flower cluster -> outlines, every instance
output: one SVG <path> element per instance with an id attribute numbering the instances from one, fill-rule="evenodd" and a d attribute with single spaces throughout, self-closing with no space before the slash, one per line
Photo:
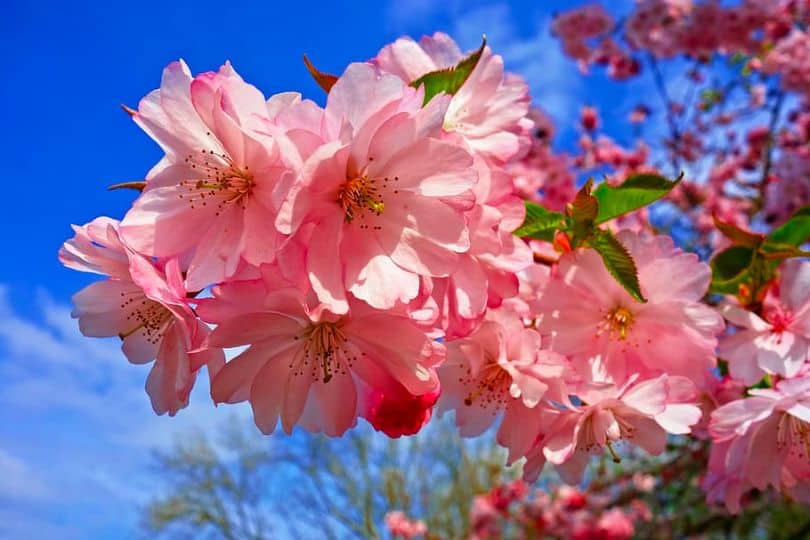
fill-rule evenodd
<path id="1" fill-rule="evenodd" d="M 789 0 L 746 0 L 729 6 L 715 0 L 696 2 L 690 0 L 641 0 L 619 28 L 627 46 L 622 45 L 615 37 L 617 23 L 599 4 L 591 4 L 560 14 L 554 21 L 553 30 L 562 42 L 564 52 L 584 69 L 593 64 L 606 65 L 611 78 L 622 80 L 638 75 L 642 68 L 637 52 L 644 51 L 658 58 L 671 58 L 680 54 L 706 62 L 716 53 L 752 55 L 749 67 L 771 74 L 783 74 L 783 87 L 802 93 L 807 93 L 810 68 L 808 61 L 808 38 L 803 29 L 810 19 L 810 9 L 805 2 Z"/>
<path id="2" fill-rule="evenodd" d="M 714 443 L 709 461 L 709 472 L 703 484 L 711 500 L 724 501 L 731 511 L 739 512 L 741 497 L 752 488 L 763 490 L 769 486 L 790 494 L 796 499 L 808 501 L 810 476 L 810 262 L 793 259 L 785 263 L 779 283 L 769 290 L 760 311 L 763 317 L 732 304 L 723 305 L 723 313 L 726 319 L 738 328 L 737 332 L 723 339 L 718 353 L 727 360 L 731 376 L 747 385 L 757 384 L 764 376 L 775 382 L 772 388 L 748 390 L 748 397 L 727 402 L 712 411 L 708 430 Z"/>
<path id="3" fill-rule="evenodd" d="M 806 98 L 787 114 L 783 113 L 791 91 L 806 95 L 808 84 L 806 25 L 810 11 L 806 2 L 772 2 L 748 1 L 730 5 L 709 1 L 703 2 L 650 0 L 639 3 L 618 26 L 610 15 L 593 5 L 559 15 L 554 26 L 564 51 L 583 66 L 601 63 L 606 51 L 618 50 L 613 57 L 630 56 L 646 61 L 667 108 L 664 112 L 669 130 L 664 142 L 674 172 L 688 164 L 690 177 L 681 182 L 669 196 L 690 228 L 695 249 L 714 252 L 711 292 L 729 295 L 717 307 L 729 324 L 725 333 L 716 325 L 711 333 L 721 337 L 718 348 L 705 342 L 705 360 L 697 360 L 697 334 L 664 347 L 655 359 L 665 358 L 674 350 L 696 370 L 718 365 L 703 381 L 667 362 L 666 374 L 687 376 L 696 386 L 703 418 L 691 427 L 693 436 L 712 441 L 703 486 L 711 502 L 723 502 L 732 512 L 739 512 L 753 490 L 773 489 L 801 502 L 810 500 L 807 489 L 810 446 L 809 425 L 805 409 L 810 345 L 805 322 L 808 302 L 810 262 L 793 259 L 778 268 L 780 259 L 808 254 L 794 248 L 808 242 L 806 220 L 787 246 L 784 257 L 756 251 L 772 237 L 748 232 L 776 227 L 780 240 L 810 202 L 807 143 L 810 139 Z M 564 339 L 552 341 L 552 347 L 569 357 L 575 366 L 598 366 L 598 377 L 621 375 L 621 363 L 611 359 L 612 349 L 604 345 L 595 356 L 579 332 L 587 318 L 577 318 L 568 290 L 556 296 L 553 276 L 535 307 L 543 314 L 537 328 L 560 332 Z M 587 106 L 582 113 L 581 153 L 572 159 L 579 169 L 612 171 L 609 182 L 623 181 L 629 172 L 662 169 L 645 154 L 623 148 L 601 133 L 597 114 Z M 658 62 L 682 54 L 694 60 L 683 81 L 699 99 L 676 101 L 667 91 Z M 775 262 L 749 263 L 763 268 L 762 275 L 747 269 L 738 280 L 724 284 L 723 263 L 748 254 Z M 714 58 L 740 68 L 720 83 L 712 64 Z M 693 271 L 670 276 L 659 274 L 673 289 L 699 275 Z M 528 465 L 559 458 L 546 451 L 529 456 Z M 634 213 L 635 225 L 646 228 L 647 215 Z M 665 333 L 655 329 L 653 342 L 666 342 Z M 644 288 L 644 266 L 633 251 Z M 635 364 L 627 374 L 644 376 L 644 370 Z M 613 39 L 621 32 L 625 44 L 617 49 Z M 668 314 L 656 320 L 673 322 L 678 319 Z M 559 321 L 571 321 L 564 331 L 556 327 Z M 577 30 L 584 20 L 600 22 Z M 584 299 L 591 305 L 604 305 L 590 296 Z M 564 270 L 565 255 L 555 269 Z M 541 442 L 550 438 L 543 432 Z"/>
<path id="4" fill-rule="evenodd" d="M 146 387 L 156 413 L 173 415 L 186 406 L 198 371 L 206 366 L 214 403 L 249 402 L 260 431 L 304 429 L 339 437 L 362 419 L 391 438 L 415 434 L 437 413 L 451 412 L 461 436 L 474 437 L 491 430 L 511 462 L 522 461 L 524 479 L 534 481 L 549 462 L 566 483 L 579 484 L 595 455 L 618 461 L 639 449 L 659 457 L 673 436 L 690 435 L 712 443 L 704 485 L 710 499 L 737 511 L 746 491 L 770 488 L 810 502 L 810 262 L 801 260 L 807 231 L 809 114 L 805 105 L 791 117 L 792 128 L 776 132 L 785 91 L 801 86 L 807 74 L 788 60 L 803 55 L 795 24 L 805 16 L 791 3 L 744 2 L 733 8 L 710 2 L 644 1 L 626 22 L 626 47 L 613 40 L 614 21 L 603 9 L 591 6 L 558 16 L 553 27 L 566 52 L 583 64 L 606 64 L 616 80 L 639 74 L 638 48 L 662 59 L 681 51 L 700 59 L 710 51 L 753 55 L 745 69 L 763 77 L 779 72 L 783 86 L 766 89 L 744 82 L 745 107 L 730 111 L 718 90 L 702 87 L 700 102 L 688 109 L 665 96 L 670 134 L 664 145 L 677 175 L 681 163 L 711 163 L 704 180 L 667 181 L 645 142 L 627 148 L 601 132 L 604 124 L 594 106 L 581 109 L 578 153 L 569 156 L 552 149 L 554 126 L 547 115 L 530 107 L 527 84 L 485 45 L 466 55 L 447 35 L 399 39 L 335 77 L 306 65 L 328 96 L 323 107 L 293 91 L 267 97 L 240 77 L 231 65 L 194 76 L 182 60 L 165 67 L 160 87 L 127 112 L 165 153 L 142 182 L 125 184 L 142 191 L 121 221 L 102 217 L 76 229 L 58 255 L 65 266 L 108 276 L 74 295 L 74 314 L 87 337 L 118 336 L 130 363 L 154 362 Z M 536 526 L 574 537 L 628 538 L 644 510 L 599 509 L 567 522 L 561 510 L 585 506 L 566 491 L 535 513 Z M 717 251 L 709 265 L 654 227 L 645 206 L 667 195 L 696 238 L 693 252 Z M 479 538 L 523 493 L 520 482 L 476 500 L 472 518 Z M 386 521 L 392 534 L 409 537 L 425 534 L 424 524 L 392 511 Z M 748 128 L 740 140 L 728 124 L 766 108 L 772 116 L 769 126 Z M 577 192 L 578 177 L 595 170 L 607 175 L 595 191 L 590 180 Z M 704 20 L 723 21 L 720 35 L 695 26 Z M 638 104 L 630 121 L 640 125 L 651 111 Z M 749 231 L 753 223 L 761 230 L 778 223 L 775 237 Z M 723 145 L 717 144 L 713 129 L 727 130 Z M 696 86 L 702 83 L 697 67 L 687 75 Z"/>
<path id="5" fill-rule="evenodd" d="M 517 273 L 531 264 L 531 249 L 512 234 L 524 219 L 524 206 L 505 167 L 526 152 L 532 122 L 528 117 L 528 91 L 524 82 L 503 72 L 503 59 L 482 46 L 460 92 L 426 97 L 426 86 L 409 84 L 422 76 L 457 64 L 466 57 L 447 36 L 439 34 L 418 42 L 402 39 L 388 46 L 369 62 L 352 64 L 330 86 L 325 108 L 292 92 L 266 97 L 227 64 L 218 71 L 193 76 L 182 60 L 166 67 L 160 86 L 130 112 L 134 121 L 161 146 L 165 154 L 147 175 L 143 191 L 120 222 L 102 217 L 76 230 L 76 237 L 66 243 L 59 256 L 67 266 L 110 276 L 75 295 L 75 313 L 86 336 L 120 336 L 126 356 L 135 364 L 156 359 L 147 387 L 157 413 L 175 413 L 186 404 L 197 372 L 206 364 L 211 381 L 211 395 L 216 403 L 250 401 L 258 428 L 270 434 L 279 421 L 288 433 L 296 425 L 337 437 L 362 418 L 390 436 L 416 433 L 428 419 L 439 392 L 438 371 L 447 349 L 437 338 L 466 335 L 481 322 L 487 309 L 518 293 Z M 225 364 L 223 349 L 247 347 Z"/>
<path id="6" fill-rule="evenodd" d="M 447 344 L 447 359 L 439 370 L 443 390 L 438 407 L 453 410 L 462 435 L 476 436 L 493 424 L 499 411 L 504 412 L 497 436 L 498 442 L 509 450 L 510 463 L 525 456 L 524 477 L 533 481 L 548 460 L 567 483 L 578 483 L 591 457 L 607 451 L 617 460 L 621 459 L 615 445 L 625 442 L 642 448 L 654 455 L 665 450 L 667 434 L 686 434 L 700 419 L 699 390 L 712 376 L 717 338 L 724 327 L 721 315 L 700 301 L 709 288 L 710 269 L 695 256 L 675 248 L 670 238 L 623 231 L 617 236 L 635 261 L 645 304 L 635 299 L 610 275 L 596 251 L 582 248 L 563 254 L 545 280 L 539 295 L 532 289 L 525 301 L 533 305 L 531 328 L 525 328 L 507 307 L 491 310 L 476 332 Z"/>

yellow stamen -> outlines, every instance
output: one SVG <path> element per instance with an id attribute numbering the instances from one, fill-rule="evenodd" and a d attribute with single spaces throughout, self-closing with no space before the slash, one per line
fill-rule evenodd
<path id="1" fill-rule="evenodd" d="M 615 308 L 605 316 L 605 323 L 609 332 L 612 334 L 617 333 L 620 340 L 626 340 L 630 329 L 631 329 L 634 323 L 634 315 L 630 310 L 622 306 L 619 306 Z"/>
<path id="2" fill-rule="evenodd" d="M 344 210 L 346 221 L 350 222 L 365 210 L 369 210 L 376 215 L 381 215 L 385 207 L 382 197 L 376 185 L 376 181 L 365 176 L 356 176 L 346 181 L 341 188 L 338 196 L 338 200 Z"/>
<path id="3" fill-rule="evenodd" d="M 344 364 L 351 365 L 351 359 L 343 348 L 346 338 L 339 326 L 335 323 L 321 322 L 307 329 L 303 336 L 307 339 L 305 355 L 309 359 L 312 355 L 322 373 L 322 382 L 327 383 L 331 380 L 336 372 L 345 373 L 345 368 Z"/>
<path id="4" fill-rule="evenodd" d="M 486 365 L 482 370 L 478 378 L 478 383 L 474 390 L 467 395 L 464 400 L 465 405 L 470 406 L 483 395 L 487 394 L 487 399 L 484 399 L 483 406 L 490 404 L 494 400 L 503 399 L 503 395 L 511 381 L 511 375 L 496 362 L 493 362 Z"/>

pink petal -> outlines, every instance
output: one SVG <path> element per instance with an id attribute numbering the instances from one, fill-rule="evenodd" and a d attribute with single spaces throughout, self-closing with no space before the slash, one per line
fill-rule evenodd
<path id="1" fill-rule="evenodd" d="M 656 422 L 669 433 L 676 434 L 688 434 L 691 430 L 691 426 L 697 424 L 702 415 L 700 408 L 695 405 L 689 404 L 667 404 L 666 409 L 661 413 L 654 416 Z"/>
<path id="2" fill-rule="evenodd" d="M 761 332 L 769 331 L 772 327 L 755 314 L 742 308 L 729 303 L 725 303 L 720 308 L 721 313 L 725 319 L 734 324 L 743 328 L 746 328 Z"/>
<path id="3" fill-rule="evenodd" d="M 250 387 L 250 401 L 257 427 L 265 434 L 271 434 L 275 428 L 282 410 L 283 405 L 290 397 L 291 387 L 290 382 L 296 380 L 309 380 L 308 374 L 296 376 L 289 367 L 290 360 L 297 354 L 301 353 L 301 347 L 284 349 L 281 353 L 266 358 L 260 369 L 255 372 L 255 377 Z M 243 363 L 241 369 L 245 371 L 244 375 L 251 375 L 256 368 L 258 357 L 251 365 Z M 290 423 L 284 425 L 285 430 L 292 427 L 297 421 L 299 417 L 291 415 L 285 419 Z M 240 397 L 241 387 L 233 396 Z M 303 395 L 295 397 L 306 399 L 306 390 Z"/>
<path id="4" fill-rule="evenodd" d="M 659 455 L 666 449 L 666 433 L 653 419 L 638 416 L 630 420 L 635 428 L 632 440 L 632 442 L 645 450 L 652 455 Z"/>
<path id="5" fill-rule="evenodd" d="M 313 289 L 321 302 L 325 304 L 331 312 L 338 314 L 348 312 L 348 305 L 344 285 L 343 267 L 340 254 L 342 221 L 342 216 L 336 214 L 320 223 L 315 229 L 309 243 L 307 254 L 307 271 Z M 347 268 L 347 280 L 349 272 Z"/>
<path id="6" fill-rule="evenodd" d="M 281 413 L 282 427 L 287 434 L 291 433 L 293 427 L 300 419 L 307 401 L 310 389 L 313 382 L 312 375 L 309 370 L 304 370 L 300 373 L 291 372 L 286 381 L 286 389 L 283 395 L 283 402 L 281 408 Z M 296 366 L 300 366 L 304 359 L 304 351 L 302 347 L 297 349 L 292 349 L 293 354 L 288 357 L 281 357 L 280 360 L 286 366 L 291 365 Z"/>
<path id="7" fill-rule="evenodd" d="M 212 346 L 226 348 L 252 344 L 262 341 L 271 341 L 272 347 L 288 345 L 295 343 L 294 337 L 302 333 L 304 326 L 303 322 L 289 315 L 277 313 L 248 313 L 233 316 L 218 324 L 209 338 L 209 342 Z"/>
<path id="8" fill-rule="evenodd" d="M 171 417 L 187 405 L 190 392 L 195 380 L 195 374 L 189 370 L 189 358 L 182 339 L 177 332 L 169 330 L 163 338 L 156 360 L 149 374 L 146 384 L 146 390 L 151 399 L 153 409 L 158 414 L 168 413 Z"/>
<path id="9" fill-rule="evenodd" d="M 783 304 L 795 312 L 807 307 L 810 302 L 810 261 L 799 259 L 790 259 L 784 263 L 781 273 L 781 280 L 779 284 L 779 293 Z M 810 319 L 810 311 L 806 316 Z"/>
<path id="10" fill-rule="evenodd" d="M 347 242 L 344 248 L 344 258 L 346 266 L 346 287 L 358 298 L 378 309 L 390 309 L 395 306 L 397 302 L 408 303 L 419 295 L 419 276 L 396 265 L 376 242 Z"/>
<path id="11" fill-rule="evenodd" d="M 178 198 L 178 190 L 174 187 L 161 187 L 153 189 L 146 189 L 137 200 L 121 222 L 120 231 L 125 242 L 135 250 L 148 255 L 166 257 L 181 254 L 200 241 L 200 234 L 208 229 L 216 211 L 215 205 L 191 209 L 188 202 Z"/>
<path id="12" fill-rule="evenodd" d="M 316 400 L 319 406 L 320 414 L 320 422 L 326 435 L 332 437 L 340 436 L 355 424 L 357 416 L 357 389 L 350 373 L 335 374 L 328 383 L 319 382 L 313 385 L 312 398 Z"/>

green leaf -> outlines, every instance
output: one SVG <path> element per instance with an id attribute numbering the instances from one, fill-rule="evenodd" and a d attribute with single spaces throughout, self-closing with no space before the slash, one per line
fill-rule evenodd
<path id="1" fill-rule="evenodd" d="M 554 232 L 565 225 L 565 216 L 558 212 L 550 211 L 539 205 L 529 201 L 525 201 L 526 211 L 526 216 L 523 224 L 513 233 L 519 237 L 529 237 L 542 240 L 553 241 Z"/>
<path id="2" fill-rule="evenodd" d="M 679 183 L 680 178 L 672 182 L 661 176 L 653 174 L 638 174 L 628 178 L 621 185 L 614 187 L 604 183 L 600 184 L 593 192 L 599 203 L 599 212 L 595 222 L 600 224 L 648 205 L 665 196 Z"/>
<path id="3" fill-rule="evenodd" d="M 810 257 L 810 252 L 801 249 L 789 243 L 783 243 L 767 242 L 760 247 L 759 254 L 765 259 L 775 261 L 779 261 L 790 258 L 799 257 Z"/>
<path id="4" fill-rule="evenodd" d="M 589 179 L 578 192 L 573 202 L 567 205 L 566 211 L 571 220 L 571 230 L 573 234 L 572 242 L 574 247 L 577 247 L 594 233 L 595 229 L 595 220 L 599 211 L 599 201 L 590 193 L 593 185 L 593 180 Z"/>
<path id="5" fill-rule="evenodd" d="M 637 267 L 629 252 L 615 237 L 609 230 L 599 230 L 597 234 L 588 240 L 588 244 L 599 253 L 606 268 L 613 277 L 635 299 L 640 302 L 646 302 L 640 288 Z"/>
<path id="6" fill-rule="evenodd" d="M 424 84 L 425 95 L 422 105 L 426 105 L 433 97 L 442 92 L 453 95 L 459 90 L 466 81 L 478 63 L 483 53 L 486 43 L 485 35 L 482 39 L 482 43 L 479 49 L 460 61 L 456 66 L 428 73 L 411 82 L 410 86 L 417 88 Z"/>
<path id="7" fill-rule="evenodd" d="M 309 72 L 313 78 L 324 91 L 328 93 L 333 85 L 337 82 L 338 76 L 331 74 L 322 72 L 317 69 L 308 58 L 305 54 L 303 58 L 305 64 Z"/>
<path id="8" fill-rule="evenodd" d="M 740 285 L 747 282 L 751 276 L 751 272 L 755 259 L 755 251 L 752 247 L 739 245 L 735 245 L 725 249 L 713 257 L 710 262 L 712 273 L 711 291 L 716 293 L 737 294 Z"/>
<path id="9" fill-rule="evenodd" d="M 576 221 L 594 221 L 598 215 L 599 209 L 599 201 L 590 193 L 593 185 L 593 180 L 589 179 L 578 192 L 570 208 L 569 215 Z"/>
<path id="10" fill-rule="evenodd" d="M 713 221 L 718 230 L 725 236 L 731 240 L 736 245 L 740 245 L 756 249 L 762 244 L 765 239 L 764 235 L 745 230 L 731 223 L 720 221 L 717 217 L 713 215 Z"/>
<path id="11" fill-rule="evenodd" d="M 768 238 L 768 244 L 773 243 L 788 244 L 799 247 L 810 240 L 810 204 L 799 210 L 786 222 L 771 233 Z"/>

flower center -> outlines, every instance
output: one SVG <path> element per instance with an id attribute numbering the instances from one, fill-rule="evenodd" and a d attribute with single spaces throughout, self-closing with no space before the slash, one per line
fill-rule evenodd
<path id="1" fill-rule="evenodd" d="M 634 323 L 634 315 L 630 310 L 622 306 L 618 306 L 607 314 L 600 325 L 599 334 L 607 330 L 611 336 L 618 336 L 618 340 L 626 340 L 629 332 Z"/>
<path id="2" fill-rule="evenodd" d="M 304 365 L 311 365 L 313 378 L 316 382 L 321 379 L 323 383 L 328 383 L 335 374 L 346 375 L 356 357 L 350 355 L 346 345 L 346 337 L 337 323 L 323 322 L 311 326 L 304 332 L 304 337 L 307 341 L 304 347 Z"/>
<path id="3" fill-rule="evenodd" d="M 179 183 L 180 191 L 178 197 L 187 201 L 192 209 L 199 207 L 207 207 L 209 202 L 216 205 L 216 216 L 229 204 L 240 204 L 244 210 L 255 185 L 254 177 L 247 166 L 241 167 L 237 166 L 227 154 L 220 154 L 213 151 L 202 150 L 200 155 L 190 154 L 186 157 L 185 162 L 189 167 L 200 175 L 195 178 L 183 180 Z"/>
<path id="4" fill-rule="evenodd" d="M 121 309 L 127 312 L 126 320 L 134 326 L 129 330 L 119 333 L 119 338 L 123 340 L 141 330 L 147 341 L 152 344 L 157 344 L 162 338 L 167 324 L 172 321 L 172 314 L 166 307 L 159 303 L 146 297 L 141 293 L 127 293 L 121 292 Z"/>
<path id="5" fill-rule="evenodd" d="M 635 427 L 620 415 L 609 409 L 590 413 L 583 422 L 579 438 L 577 442 L 577 450 L 588 452 L 600 450 L 606 447 L 612 456 L 612 460 L 616 463 L 620 462 L 620 458 L 612 446 L 612 442 L 634 438 Z M 597 413 L 601 416 L 599 422 L 595 421 Z M 605 429 L 605 425 L 610 426 L 607 431 L 599 432 Z M 604 439 L 604 445 L 600 442 Z"/>
<path id="6" fill-rule="evenodd" d="M 496 362 L 490 360 L 482 369 L 475 380 L 468 378 L 466 383 L 475 385 L 473 390 L 468 393 L 464 400 L 464 405 L 471 406 L 476 400 L 481 407 L 488 407 L 492 405 L 500 406 L 504 406 L 508 403 L 507 391 L 512 379 L 510 374 Z M 471 372 L 468 367 L 468 377 Z"/>
<path id="7" fill-rule="evenodd" d="M 777 438 L 776 445 L 778 450 L 782 450 L 787 449 L 789 453 L 795 453 L 799 459 L 804 458 L 810 460 L 810 424 L 790 414 L 783 412 L 779 420 L 777 430 Z"/>
<path id="8" fill-rule="evenodd" d="M 362 217 L 367 210 L 376 215 L 381 215 L 385 207 L 382 196 L 379 190 L 375 179 L 363 175 L 354 177 L 349 179 L 342 185 L 338 195 L 338 200 L 344 211 L 346 221 L 350 223 L 358 216 Z"/>
<path id="9" fill-rule="evenodd" d="M 783 333 L 791 323 L 793 319 L 792 313 L 784 309 L 772 309 L 765 313 L 765 317 L 772 326 L 771 332 L 777 334 Z"/>

